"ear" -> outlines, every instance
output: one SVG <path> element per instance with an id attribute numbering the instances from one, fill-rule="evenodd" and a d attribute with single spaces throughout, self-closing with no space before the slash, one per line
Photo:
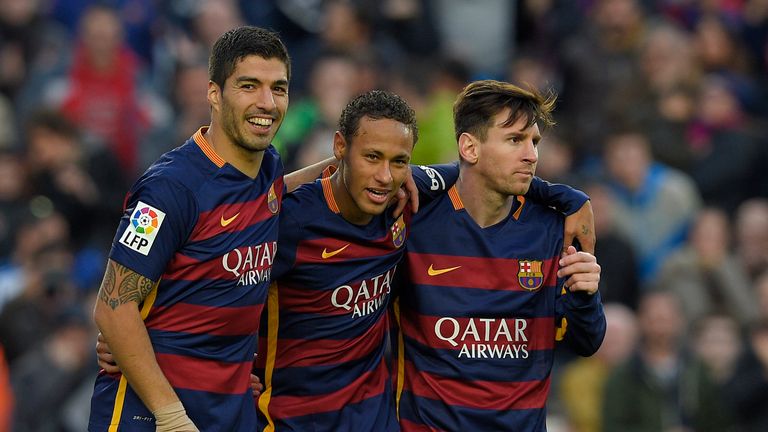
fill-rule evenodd
<path id="1" fill-rule="evenodd" d="M 458 148 L 459 156 L 461 160 L 474 165 L 479 160 L 480 154 L 480 143 L 478 139 L 471 134 L 465 132 L 460 135 L 458 142 Z"/>
<path id="2" fill-rule="evenodd" d="M 217 84 L 212 81 L 209 81 L 207 91 L 207 99 L 211 107 L 216 110 L 219 110 L 220 102 L 221 89 Z"/>
<path id="3" fill-rule="evenodd" d="M 348 150 L 348 146 L 346 141 L 340 131 L 336 131 L 333 138 L 333 150 L 334 156 L 337 160 L 341 161 L 346 154 Z"/>

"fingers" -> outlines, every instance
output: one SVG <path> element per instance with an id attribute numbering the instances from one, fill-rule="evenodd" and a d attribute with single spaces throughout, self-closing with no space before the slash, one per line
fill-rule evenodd
<path id="1" fill-rule="evenodd" d="M 259 377 L 254 374 L 250 374 L 251 381 L 251 385 L 252 393 L 254 397 L 258 398 L 263 390 L 263 384 L 261 384 Z"/>
<path id="2" fill-rule="evenodd" d="M 407 193 L 403 188 L 398 189 L 394 198 L 395 204 L 396 204 L 392 214 L 396 218 L 400 216 L 408 203 L 408 198 L 409 198 Z"/>
<path id="3" fill-rule="evenodd" d="M 592 295 L 598 290 L 601 268 L 593 255 L 582 251 L 577 252 L 573 246 L 570 246 L 563 257 L 558 261 L 561 267 L 558 271 L 558 277 L 566 279 L 564 283 L 566 288 L 572 292 L 582 291 Z"/>
<path id="4" fill-rule="evenodd" d="M 415 182 L 412 173 L 410 165 L 408 168 L 408 174 L 404 183 L 403 182 L 403 187 L 409 196 L 410 200 L 411 208 L 414 214 L 418 211 L 419 205 L 419 192 Z"/>

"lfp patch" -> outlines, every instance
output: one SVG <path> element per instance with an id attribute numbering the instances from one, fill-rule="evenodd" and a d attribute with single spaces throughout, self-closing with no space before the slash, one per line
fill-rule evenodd
<path id="1" fill-rule="evenodd" d="M 393 224 L 391 228 L 393 243 L 396 248 L 400 248 L 403 244 L 405 240 L 406 236 L 406 228 L 403 216 L 402 214 Z"/>
<path id="2" fill-rule="evenodd" d="M 541 287 L 543 282 L 542 261 L 528 260 L 520 260 L 519 263 L 518 279 L 521 287 L 529 291 L 534 291 Z"/>
<path id="3" fill-rule="evenodd" d="M 149 205 L 139 201 L 136 206 L 131 216 L 129 224 L 121 236 L 119 242 L 125 246 L 135 251 L 147 256 L 151 248 L 164 219 L 165 213 Z"/>

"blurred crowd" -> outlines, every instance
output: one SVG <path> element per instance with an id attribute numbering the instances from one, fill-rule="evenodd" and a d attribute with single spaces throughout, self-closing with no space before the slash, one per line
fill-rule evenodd
<path id="1" fill-rule="evenodd" d="M 552 381 L 549 430 L 574 432 L 625 431 L 672 432 L 715 431 L 768 431 L 768 0 L 0 0 L 0 431 L 85 431 L 96 365 L 91 310 L 127 188 L 156 157 L 180 144 L 208 121 L 207 58 L 212 42 L 226 30 L 245 23 L 278 30 L 292 56 L 291 105 L 275 142 L 289 171 L 331 155 L 331 138 L 340 112 L 350 98 L 372 88 L 386 88 L 404 96 L 417 112 L 420 131 L 413 162 L 423 164 L 456 160 L 451 104 L 459 90 L 472 79 L 495 78 L 558 92 L 557 126 L 544 135 L 537 174 L 547 180 L 571 184 L 589 193 L 595 211 L 598 260 L 602 266 L 601 290 L 608 318 L 607 340 L 596 356 L 584 360 L 561 355 Z"/>

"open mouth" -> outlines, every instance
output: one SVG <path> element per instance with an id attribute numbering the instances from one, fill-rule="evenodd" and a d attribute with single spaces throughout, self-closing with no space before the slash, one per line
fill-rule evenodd
<path id="1" fill-rule="evenodd" d="M 386 203 L 389 197 L 389 190 L 382 190 L 370 188 L 366 188 L 366 191 L 370 199 L 375 203 L 379 204 Z"/>

